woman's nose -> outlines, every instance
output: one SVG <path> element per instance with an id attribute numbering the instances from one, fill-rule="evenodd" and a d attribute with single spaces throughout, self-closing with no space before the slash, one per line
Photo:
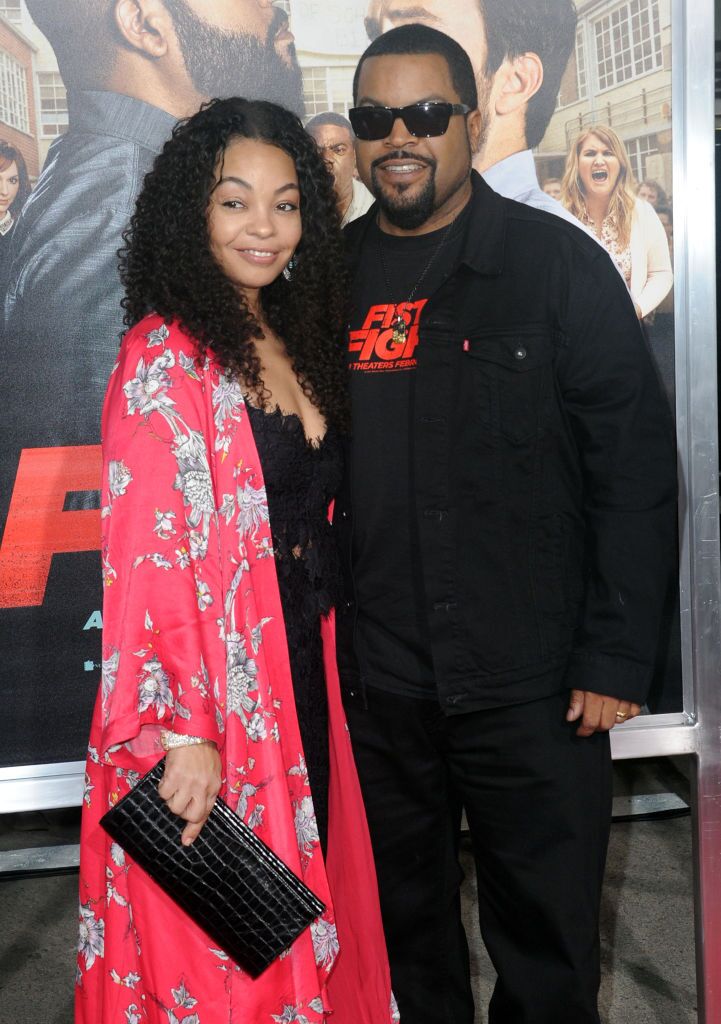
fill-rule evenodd
<path id="1" fill-rule="evenodd" d="M 265 212 L 257 211 L 253 217 L 248 221 L 247 229 L 249 233 L 262 237 L 267 237 L 273 233 L 273 223 L 269 215 Z"/>

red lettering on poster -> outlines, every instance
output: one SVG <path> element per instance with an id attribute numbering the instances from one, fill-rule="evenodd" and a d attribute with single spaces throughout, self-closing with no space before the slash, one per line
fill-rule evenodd
<path id="1" fill-rule="evenodd" d="M 0 552 L 0 608 L 42 606 L 53 554 L 60 553 L 100 550 L 100 510 L 63 511 L 66 493 L 76 491 L 99 490 L 102 462 L 100 445 L 84 446 L 24 449 L 21 453 Z"/>

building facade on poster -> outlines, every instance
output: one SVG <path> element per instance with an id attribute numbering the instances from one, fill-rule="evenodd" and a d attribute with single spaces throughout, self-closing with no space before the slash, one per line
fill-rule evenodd
<path id="1" fill-rule="evenodd" d="M 364 17 L 367 4 L 366 0 L 342 0 L 331 5 L 314 0 L 288 0 L 286 7 L 291 17 L 291 27 L 295 35 L 299 63 L 303 71 L 305 113 L 307 117 L 330 110 L 345 115 L 352 104 L 352 81 L 358 58 L 368 44 L 364 26 Z"/>
<path id="2" fill-rule="evenodd" d="M 36 47 L 19 25 L 2 17 L 4 8 L 0 8 L 0 137 L 22 153 L 31 179 L 36 178 L 41 164 L 37 141 L 38 127 L 35 67 Z"/>
<path id="3" fill-rule="evenodd" d="M 557 109 L 535 156 L 540 178 L 562 177 L 567 155 L 576 137 L 592 123 L 608 124 L 624 141 L 637 181 L 652 178 L 659 181 L 669 195 L 672 191 L 672 171 L 671 0 L 577 0 L 578 23 L 575 47 L 561 85 Z"/>
<path id="4" fill-rule="evenodd" d="M 52 48 L 33 23 L 22 0 L 1 0 L 0 5 L 0 61 L 4 97 L 13 97 L 13 102 L 22 113 L 28 126 L 20 130 L 14 127 L 0 103 L 0 136 L 21 150 L 26 161 L 31 179 L 35 181 L 45 161 L 49 147 L 54 139 L 68 128 L 67 95 Z M 17 87 L 17 71 L 13 62 L 22 64 L 25 76 L 25 88 Z M 27 59 L 18 62 L 18 45 L 27 51 Z"/>

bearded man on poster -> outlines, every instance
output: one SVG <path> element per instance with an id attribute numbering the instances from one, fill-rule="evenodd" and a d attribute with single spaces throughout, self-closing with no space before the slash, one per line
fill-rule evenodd
<path id="1" fill-rule="evenodd" d="M 401 0 L 370 0 L 365 21 L 367 34 L 371 40 L 387 30 L 403 24 L 420 23 L 444 32 L 465 48 L 473 66 L 484 124 L 473 166 L 497 193 L 579 224 L 561 204 L 541 190 L 531 150 L 540 144 L 556 107 L 559 88 L 575 43 L 577 16 L 574 0 L 420 0 L 417 4 Z"/>
<path id="2" fill-rule="evenodd" d="M 676 456 L 671 420 L 627 290 L 605 250 L 567 221 L 497 195 L 471 167 L 484 127 L 471 62 L 458 42 L 424 25 L 408 24 L 383 34 L 366 50 L 355 73 L 353 123 L 359 175 L 377 200 L 367 214 L 344 229 L 354 275 L 347 340 L 353 422 L 347 487 L 336 503 L 334 519 L 347 570 L 346 598 L 337 611 L 338 657 L 345 704 L 374 849 L 393 986 L 404 1024 L 471 1024 L 474 1017 L 467 944 L 460 916 L 460 809 L 465 808 L 476 860 L 480 927 L 499 978 L 489 1008 L 489 1024 L 598 1024 L 600 894 L 611 814 L 610 729 L 638 715 L 651 681 L 665 595 L 675 567 Z"/>

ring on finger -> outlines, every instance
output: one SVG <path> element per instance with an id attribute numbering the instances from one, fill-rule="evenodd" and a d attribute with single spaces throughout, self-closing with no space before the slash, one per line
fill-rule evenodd
<path id="1" fill-rule="evenodd" d="M 628 717 L 628 713 L 619 711 L 617 711 L 616 714 L 616 718 L 623 720 L 624 720 Z"/>

